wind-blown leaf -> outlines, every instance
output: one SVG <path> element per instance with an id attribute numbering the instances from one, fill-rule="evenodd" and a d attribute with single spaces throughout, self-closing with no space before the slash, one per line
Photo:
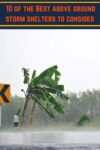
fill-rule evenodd
<path id="1" fill-rule="evenodd" d="M 60 79 L 60 77 L 59 76 L 55 76 L 55 80 L 57 84 L 58 83 Z"/>
<path id="2" fill-rule="evenodd" d="M 65 94 L 60 92 L 59 95 L 62 99 L 63 100 L 68 100 L 69 97 Z"/>
<path id="3" fill-rule="evenodd" d="M 25 68 L 22 68 L 22 70 L 24 74 L 24 84 L 28 84 L 30 80 L 29 77 L 29 70 Z"/>
<path id="4" fill-rule="evenodd" d="M 87 114 L 84 114 L 84 116 L 83 114 L 77 122 L 76 125 L 79 126 L 83 126 L 85 123 L 90 121 L 90 120 Z"/>
<path id="5" fill-rule="evenodd" d="M 54 94 L 58 94 L 60 92 L 64 91 L 64 86 L 62 85 L 57 85 L 54 87 L 52 87 L 48 88 L 50 87 L 45 88 L 44 86 L 44 90 L 45 89 L 49 92 Z"/>
<path id="6" fill-rule="evenodd" d="M 40 100 L 45 101 L 46 106 L 45 104 L 46 107 L 49 106 L 49 109 L 51 105 L 48 103 L 51 103 L 53 107 L 56 111 L 60 113 L 64 113 L 64 107 L 61 105 L 63 104 L 61 104 L 57 101 L 56 100 L 49 92 L 41 88 L 42 89 L 37 88 L 37 89 L 34 90 L 40 93 L 36 93 L 35 92 L 35 96 L 37 94 L 37 97 L 38 99 L 43 98 Z M 42 94 L 42 95 L 41 96 L 41 94 Z M 47 106 L 47 104 L 48 104 L 48 105 Z"/>
<path id="7" fill-rule="evenodd" d="M 32 81 L 32 79 L 33 81 L 36 76 L 36 70 L 34 70 L 32 74 L 31 82 Z"/>
<path id="8" fill-rule="evenodd" d="M 64 85 L 56 85 L 55 88 L 56 89 L 63 92 L 64 90 Z"/>
<path id="9" fill-rule="evenodd" d="M 53 105 L 54 105 L 54 109 L 58 112 L 60 113 L 64 113 L 64 109 L 63 105 L 58 102 L 48 91 L 43 89 L 45 92 L 45 94 L 49 102 Z"/>
<path id="10" fill-rule="evenodd" d="M 63 105 L 56 101 L 56 99 L 52 96 L 50 96 L 49 101 L 54 105 L 54 109 L 59 113 L 64 113 L 64 107 L 62 106 Z"/>
<path id="11" fill-rule="evenodd" d="M 59 71 L 57 70 L 58 68 L 56 64 L 55 66 L 53 66 L 49 68 L 42 72 L 39 76 L 35 78 L 32 84 L 37 85 L 37 84 L 41 84 L 41 81 L 43 83 L 44 82 L 52 80 L 50 81 L 56 81 L 52 79 L 52 77 L 55 73 L 56 76 L 60 76 L 61 75 Z M 54 84 L 54 83 L 53 82 L 53 84 Z"/>
<path id="12" fill-rule="evenodd" d="M 43 88 L 45 89 L 49 92 L 53 94 L 55 94 L 60 97 L 60 98 L 64 100 L 68 100 L 68 96 L 66 95 L 56 88 Z M 59 87 L 59 86 L 58 85 L 58 87 Z"/>
<path id="13" fill-rule="evenodd" d="M 54 118 L 54 115 L 50 108 L 44 105 L 41 101 L 42 100 L 37 99 L 39 98 L 37 97 L 36 96 L 32 94 L 32 99 L 36 101 L 41 107 L 42 105 L 42 109 L 43 108 L 45 112 L 47 112 L 50 117 L 53 118 Z"/>

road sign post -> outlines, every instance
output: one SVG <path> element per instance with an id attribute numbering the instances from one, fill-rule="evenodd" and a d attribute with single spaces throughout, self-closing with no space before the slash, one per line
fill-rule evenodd
<path id="1" fill-rule="evenodd" d="M 0 128 L 1 126 L 1 104 L 0 106 Z"/>

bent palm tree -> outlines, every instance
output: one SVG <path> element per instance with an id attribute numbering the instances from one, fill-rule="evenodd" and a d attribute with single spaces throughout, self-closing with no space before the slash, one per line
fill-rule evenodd
<path id="1" fill-rule="evenodd" d="M 90 122 L 90 119 L 88 115 L 87 114 L 83 114 L 77 122 L 76 125 L 79 126 L 83 126 L 86 122 Z"/>
<path id="2" fill-rule="evenodd" d="M 32 122 L 32 118 L 33 114 L 36 104 L 40 105 L 48 115 L 52 118 L 54 117 L 54 111 L 58 112 L 59 113 L 64 113 L 64 108 L 62 104 L 56 100 L 55 96 L 58 96 L 62 98 L 60 99 L 64 99 L 67 100 L 68 98 L 64 93 L 63 95 L 64 87 L 63 85 L 59 85 L 60 76 L 61 76 L 60 72 L 56 69 L 58 69 L 57 65 L 56 65 L 47 69 L 40 74 L 41 75 L 36 76 L 36 72 L 35 70 L 33 71 L 31 79 L 29 77 L 29 70 L 24 68 L 22 69 L 24 74 L 24 83 L 27 84 L 27 89 L 25 93 L 23 89 L 22 91 L 24 92 L 26 98 L 25 101 L 24 107 L 21 118 L 21 126 L 22 126 L 24 122 L 24 118 L 27 106 L 29 101 L 32 100 L 33 102 L 33 106 L 30 115 L 30 121 L 29 123 L 31 126 Z"/>

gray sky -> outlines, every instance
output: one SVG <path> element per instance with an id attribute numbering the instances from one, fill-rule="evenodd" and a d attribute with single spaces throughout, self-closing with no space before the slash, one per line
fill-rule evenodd
<path id="1" fill-rule="evenodd" d="M 83 90 L 96 88 L 96 89 L 100 88 L 100 30 L 0 30 L 0 82 L 3 83 L 7 83 L 11 84 L 11 87 L 12 95 L 22 95 L 20 89 L 24 87 L 21 68 L 24 67 L 32 69 L 36 69 L 38 73 L 51 66 L 57 64 L 62 74 L 61 81 L 61 83 L 65 85 L 65 91 L 69 91 L 68 90 L 77 92 Z"/>

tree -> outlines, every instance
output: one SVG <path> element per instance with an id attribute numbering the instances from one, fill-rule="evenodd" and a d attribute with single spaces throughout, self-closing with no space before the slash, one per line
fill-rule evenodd
<path id="1" fill-rule="evenodd" d="M 90 122 L 90 119 L 88 115 L 87 114 L 83 114 L 77 122 L 76 125 L 79 126 L 83 126 L 86 122 Z"/>
<path id="2" fill-rule="evenodd" d="M 64 113 L 64 108 L 62 104 L 55 98 L 55 96 L 59 96 L 62 100 L 66 100 L 69 98 L 63 93 L 64 89 L 64 85 L 60 85 L 59 82 L 61 74 L 58 70 L 57 64 L 47 69 L 40 74 L 41 75 L 36 76 L 36 70 L 33 70 L 32 77 L 30 78 L 29 74 L 29 70 L 25 68 L 22 69 L 22 70 L 24 74 L 24 84 L 28 85 L 27 86 L 27 88 L 25 92 L 22 88 L 22 90 L 24 93 L 25 97 L 25 101 L 24 108 L 22 112 L 20 125 L 23 126 L 25 114 L 27 106 L 30 100 L 34 101 L 33 102 L 33 106 L 30 115 L 30 120 L 29 124 L 31 125 L 32 123 L 32 119 L 34 110 L 36 106 L 36 104 L 40 105 L 48 115 L 52 118 L 54 118 L 55 114 L 55 112 L 62 113 Z"/>

